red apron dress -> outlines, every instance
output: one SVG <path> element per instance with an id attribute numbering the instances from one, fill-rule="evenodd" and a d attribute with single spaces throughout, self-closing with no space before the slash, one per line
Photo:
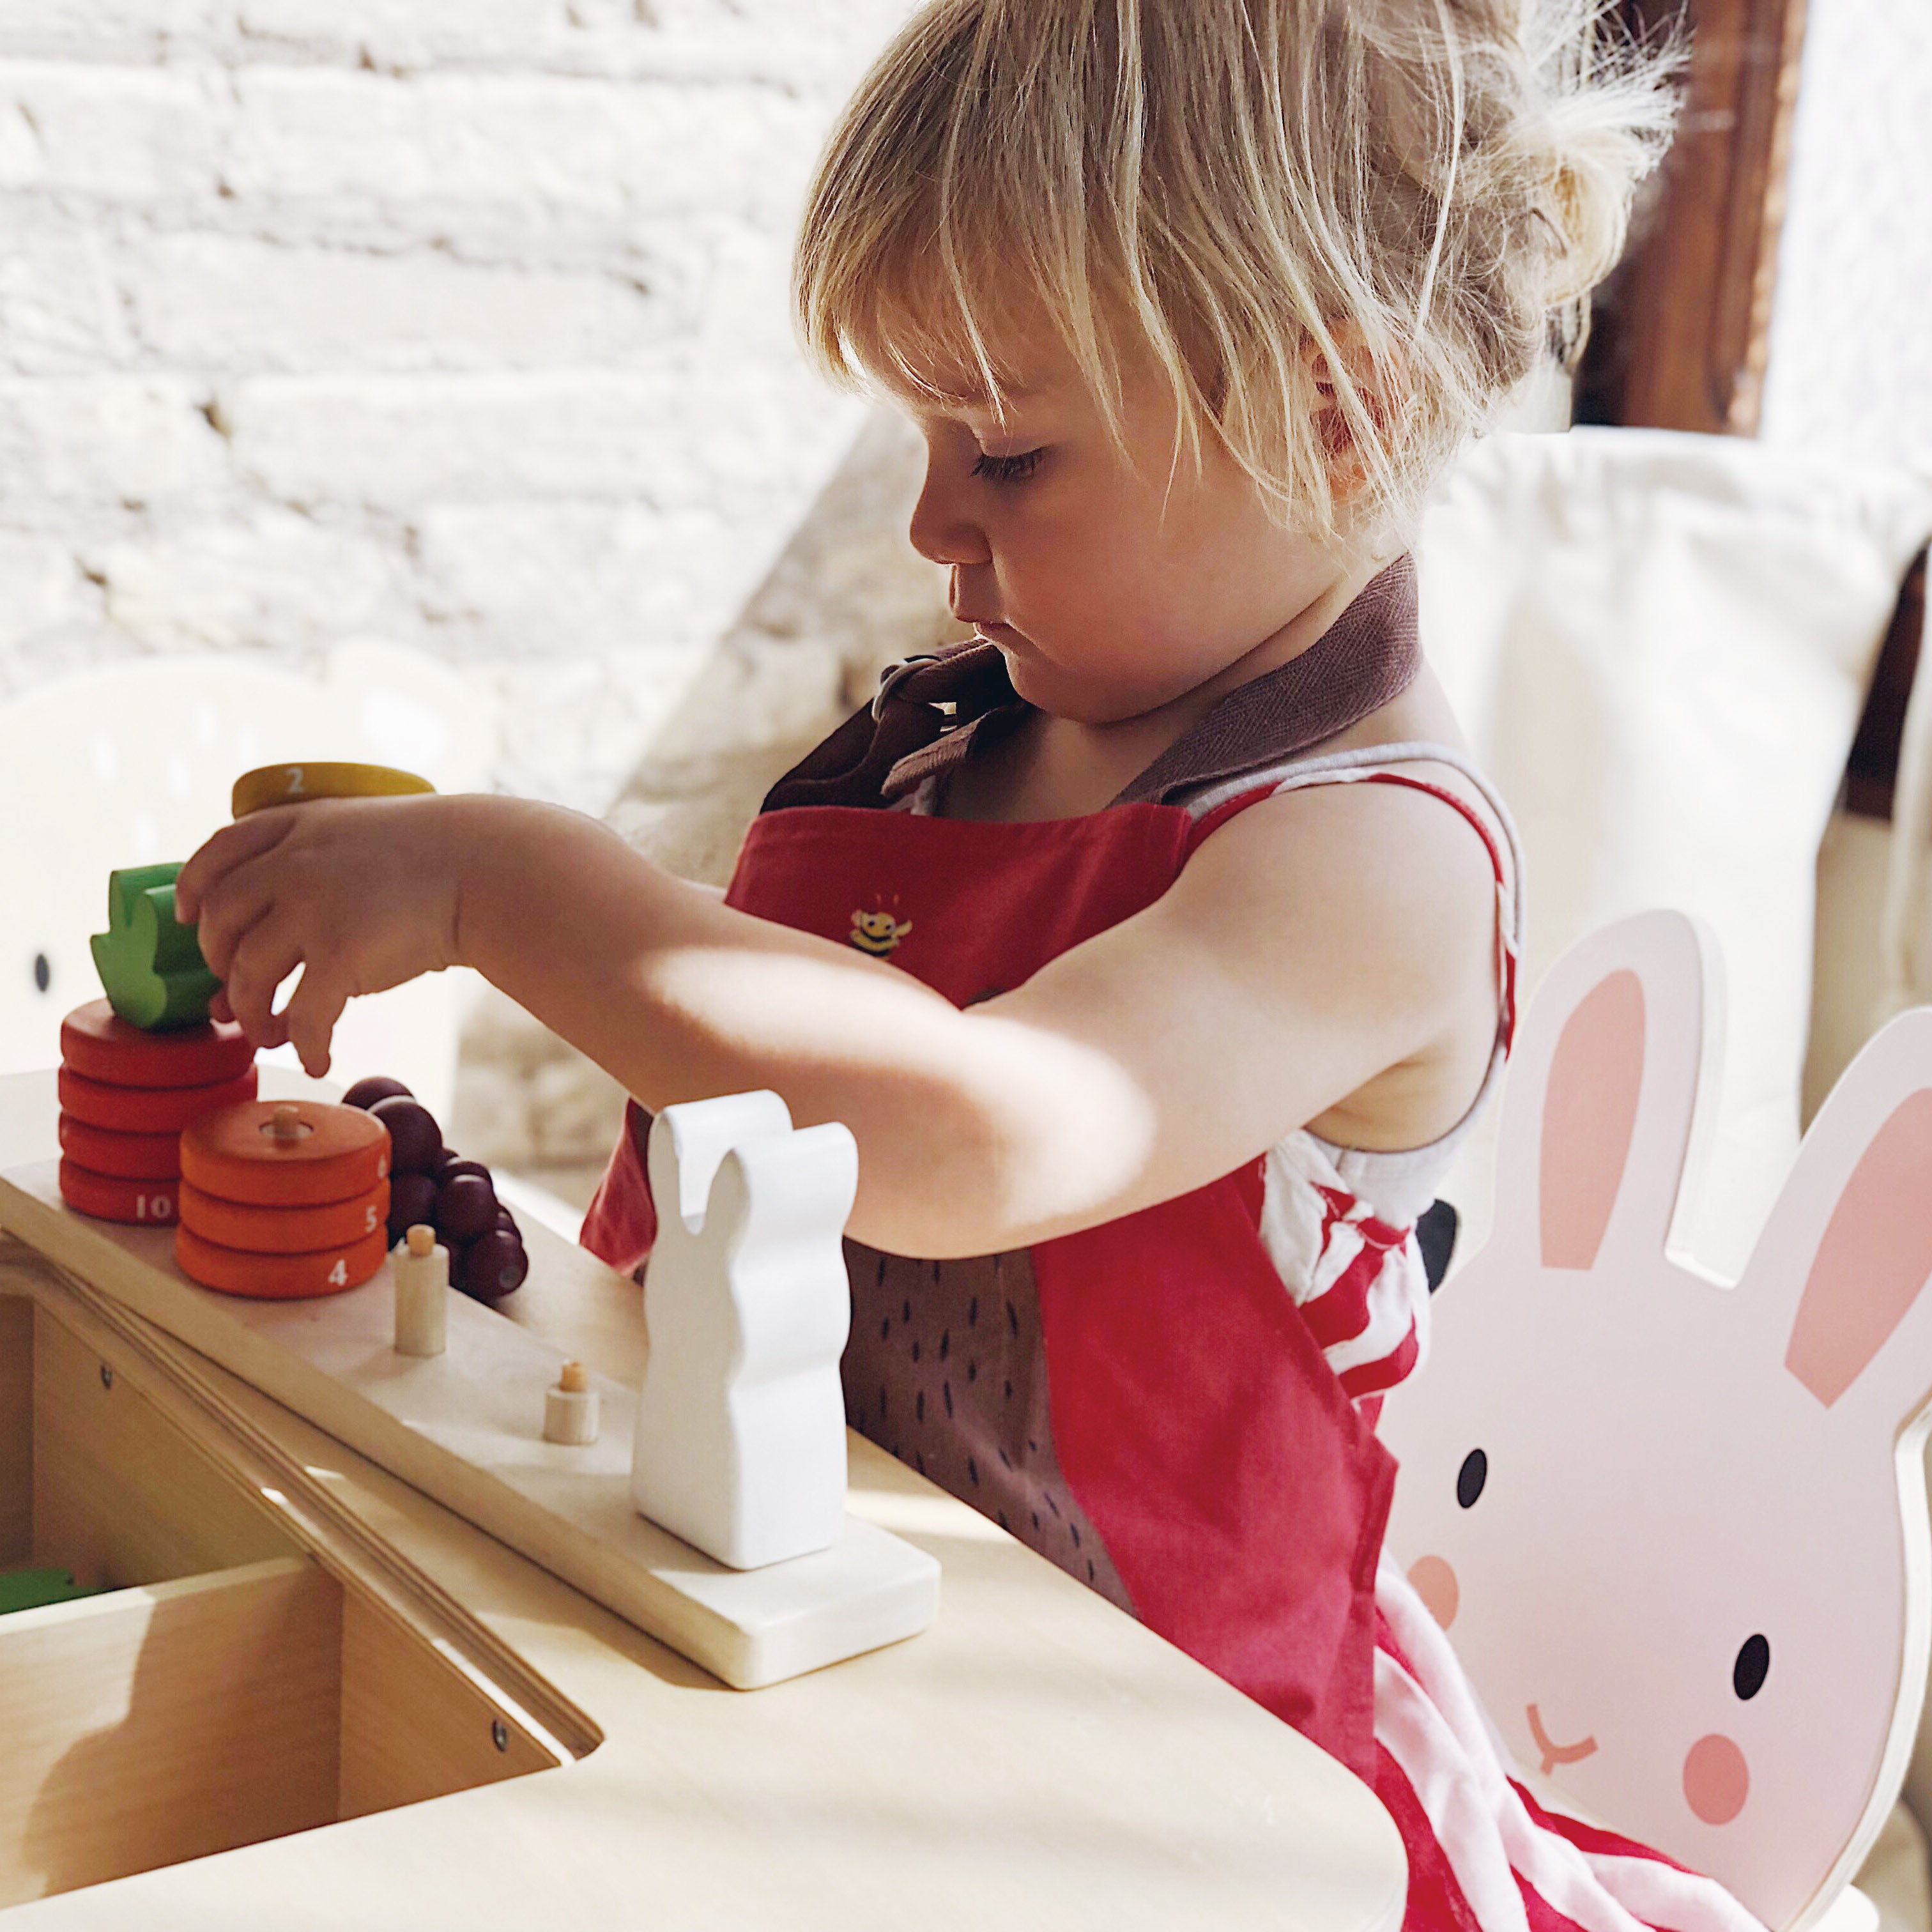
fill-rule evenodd
<path id="1" fill-rule="evenodd" d="M 936 1262 L 847 1244 L 854 1312 L 842 1372 L 850 1424 L 1131 1612 L 1378 1786 L 1410 1846 L 1412 1926 L 1479 1926 L 1416 1789 L 1414 1752 L 1401 1766 L 1378 1743 L 1378 1640 L 1415 1681 L 1377 1607 L 1378 1569 L 1396 1466 L 1372 1432 L 1376 1397 L 1420 1357 L 1427 1301 L 1409 1229 L 1380 1222 L 1324 1168 L 1314 1244 L 1332 1263 L 1321 1282 L 1285 1285 L 1262 1158 L 1204 1187 L 1102 1226 L 1004 1254 Z M 886 958 L 963 1008 L 1021 985 L 1048 962 L 1160 898 L 1201 844 L 1242 809 L 1310 777 L 1293 755 L 1389 700 L 1416 669 L 1412 575 L 1406 558 L 1376 580 L 1324 638 L 1288 666 L 1237 692 L 1106 811 L 1077 819 L 1020 824 L 962 821 L 889 807 L 1022 715 L 990 645 L 895 671 L 878 700 L 777 787 L 746 839 L 726 901 L 736 908 Z M 626 1270 L 647 1254 L 656 1228 L 643 1161 L 649 1120 L 635 1107 L 583 1232 L 584 1245 Z M 1436 793 L 1478 826 L 1502 880 L 1504 860 L 1486 821 L 1456 793 L 1383 769 L 1384 748 L 1331 760 L 1319 782 L 1398 782 Z M 1351 1353 L 1393 1286 L 1399 1305 L 1384 1340 Z M 1576 1922 L 1621 1932 L 1637 1923 L 1615 1906 Z M 1515 949 L 1502 947 L 1507 1046 Z M 1535 1924 L 1569 1923 L 1539 1901 Z"/>

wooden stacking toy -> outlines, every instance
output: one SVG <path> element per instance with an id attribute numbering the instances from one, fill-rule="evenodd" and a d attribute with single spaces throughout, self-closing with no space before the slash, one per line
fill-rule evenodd
<path id="1" fill-rule="evenodd" d="M 253 1047 L 238 1025 L 207 1022 L 152 1032 L 122 1018 L 104 998 L 77 1009 L 62 1022 L 59 1094 L 60 1188 L 64 1200 L 80 1211 L 101 1219 L 136 1224 L 172 1226 L 178 1217 L 181 1130 L 198 1117 L 251 1100 L 257 1090 Z"/>
<path id="2" fill-rule="evenodd" d="M 176 1262 L 192 1280 L 222 1292 L 256 1299 L 298 1299 L 328 1295 L 358 1286 L 376 1273 L 387 1254 L 391 1138 L 382 1123 L 358 1109 L 311 1102 L 246 1102 L 200 1118 L 183 1132 Z"/>

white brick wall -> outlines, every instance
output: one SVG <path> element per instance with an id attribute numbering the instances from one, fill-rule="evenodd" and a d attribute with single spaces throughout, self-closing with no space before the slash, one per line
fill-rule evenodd
<path id="1" fill-rule="evenodd" d="M 789 536 L 852 435 L 856 418 L 802 368 L 788 332 L 784 275 L 798 199 L 833 111 L 910 0 L 0 0 L 0 696 L 67 668 L 148 652 L 216 649 L 308 659 L 345 634 L 380 634 L 472 667 L 502 691 L 510 712 L 499 778 L 511 787 L 601 808 Z"/>
<path id="2" fill-rule="evenodd" d="M 1925 0 L 1833 0 L 1809 9 L 1764 405 L 1762 432 L 1766 440 L 1848 456 L 1912 464 L 1932 475 L 1932 8 Z"/>

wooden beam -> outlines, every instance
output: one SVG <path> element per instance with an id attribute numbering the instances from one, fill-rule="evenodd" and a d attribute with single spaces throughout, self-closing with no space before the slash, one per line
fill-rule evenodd
<path id="1" fill-rule="evenodd" d="M 1624 22 L 1639 38 L 1654 38 L 1682 20 L 1690 32 L 1691 57 L 1684 110 L 1676 142 L 1636 224 L 1625 263 L 1603 292 L 1579 382 L 1580 420 L 1748 436 L 1756 433 L 1766 362 L 1791 127 L 1798 82 L 1806 0 L 1624 0 Z"/>

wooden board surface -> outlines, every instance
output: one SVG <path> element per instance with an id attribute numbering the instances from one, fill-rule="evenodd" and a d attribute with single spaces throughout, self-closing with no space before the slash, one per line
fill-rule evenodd
<path id="1" fill-rule="evenodd" d="M 256 1301 L 214 1294 L 189 1282 L 173 1262 L 170 1232 L 94 1221 L 62 1201 L 51 1162 L 0 1177 L 0 1226 L 52 1262 L 96 1282 L 139 1314 L 286 1403 L 739 1688 L 758 1688 L 919 1633 L 938 1610 L 938 1567 L 929 1557 L 874 1526 L 850 1516 L 832 1549 L 748 1572 L 719 1564 L 638 1514 L 628 1493 L 636 1392 L 608 1377 L 593 1376 L 604 1415 L 601 1440 L 586 1448 L 562 1448 L 542 1440 L 544 1397 L 567 1358 L 559 1349 L 463 1296 L 451 1297 L 447 1352 L 425 1360 L 394 1352 L 393 1280 L 388 1262 L 362 1287 L 314 1301 Z M 535 1225 L 526 1231 L 533 1279 L 560 1262 L 566 1245 Z"/>

